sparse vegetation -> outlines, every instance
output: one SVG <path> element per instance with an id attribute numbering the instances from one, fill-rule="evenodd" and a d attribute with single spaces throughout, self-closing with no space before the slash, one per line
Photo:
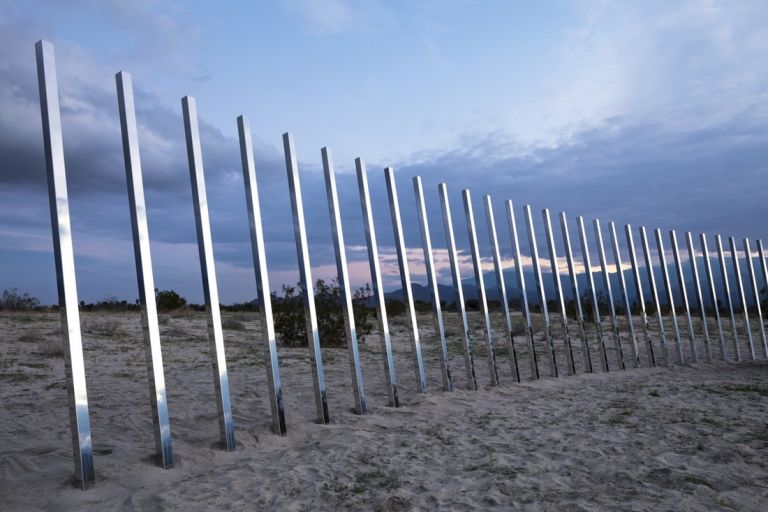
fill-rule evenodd
<path id="1" fill-rule="evenodd" d="M 20 294 L 17 288 L 10 288 L 4 290 L 0 296 L 0 310 L 17 311 L 27 311 L 32 310 L 40 306 L 40 302 L 37 298 L 26 293 Z"/>

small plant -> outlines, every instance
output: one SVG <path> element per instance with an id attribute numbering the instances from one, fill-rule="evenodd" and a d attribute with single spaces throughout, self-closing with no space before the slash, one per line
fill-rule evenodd
<path id="1" fill-rule="evenodd" d="M 160 291 L 156 290 L 156 303 L 158 311 L 167 312 L 184 308 L 187 304 L 187 300 L 176 292 L 172 290 L 166 290 Z"/>
<path id="2" fill-rule="evenodd" d="M 19 294 L 17 288 L 8 288 L 10 289 L 5 289 L 0 297 L 0 310 L 23 311 L 31 310 L 39 307 L 40 302 L 37 298 L 32 296 L 27 293 Z"/>

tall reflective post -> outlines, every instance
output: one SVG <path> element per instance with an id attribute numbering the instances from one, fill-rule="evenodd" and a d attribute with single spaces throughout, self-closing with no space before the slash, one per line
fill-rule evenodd
<path id="1" fill-rule="evenodd" d="M 442 210 L 444 229 L 453 283 L 455 304 L 462 328 L 465 365 L 467 376 L 468 388 L 474 390 L 478 389 L 477 379 L 475 370 L 471 336 L 470 334 L 462 283 L 451 213 L 446 184 L 441 182 L 438 187 Z"/>
<path id="2" fill-rule="evenodd" d="M 748 346 L 752 361 L 756 361 L 756 357 L 751 329 L 748 309 L 746 301 L 739 259 L 736 244 L 734 237 L 729 237 L 729 242 L 732 260 L 737 286 L 737 291 L 742 308 L 742 312 L 744 319 L 745 329 L 747 336 Z"/>
<path id="3" fill-rule="evenodd" d="M 670 230 L 670 237 L 676 269 L 678 277 L 678 282 L 687 322 L 690 340 L 692 359 L 695 363 L 699 361 L 697 348 L 695 341 L 695 334 L 691 317 L 685 280 L 684 268 L 680 257 L 676 234 L 674 230 Z"/>
<path id="4" fill-rule="evenodd" d="M 377 314 L 377 323 L 381 347 L 386 387 L 390 406 L 399 407 L 399 401 L 396 370 L 394 359 L 386 309 L 386 305 L 376 236 L 365 163 L 361 158 L 356 158 L 355 162 L 358 186 L 366 238 L 367 252 L 372 283 L 372 292 L 375 302 Z"/>
<path id="5" fill-rule="evenodd" d="M 520 378 L 516 350 L 514 341 L 513 326 L 507 295 L 499 247 L 492 202 L 490 195 L 485 195 L 485 207 L 487 224 L 489 233 L 489 237 L 494 264 L 494 271 L 499 292 L 499 297 L 505 322 L 505 334 L 510 350 L 510 361 L 513 378 L 520 383 Z"/>
<path id="6" fill-rule="evenodd" d="M 324 173 L 336 264 L 341 305 L 343 312 L 348 355 L 349 359 L 355 414 L 365 414 L 367 409 L 362 371 L 350 284 L 341 216 L 331 150 L 324 146 L 321 151 Z"/>
<path id="7" fill-rule="evenodd" d="M 550 369 L 552 377 L 558 377 L 558 372 L 554 342 L 552 338 L 548 308 L 539 257 L 534 227 L 530 205 L 524 205 L 524 212 L 525 215 L 530 247 L 534 276 L 544 323 L 545 338 L 550 365 Z"/>
<path id="8" fill-rule="evenodd" d="M 747 263 L 747 267 L 751 286 L 751 290 L 756 307 L 758 324 L 764 356 L 768 359 L 768 341 L 766 340 L 766 336 L 762 311 L 756 277 L 752 259 L 752 254 L 748 237 L 744 238 L 743 242 Z"/>
<path id="9" fill-rule="evenodd" d="M 636 293 L 636 298 L 640 311 L 640 315 L 647 347 L 649 359 L 651 366 L 656 366 L 654 350 L 647 314 L 641 278 L 636 253 L 634 239 L 632 233 L 631 226 L 627 224 L 625 227 L 625 233 L 630 259 L 631 270 Z"/>
<path id="10" fill-rule="evenodd" d="M 302 293 L 305 316 L 305 326 L 310 356 L 317 421 L 321 424 L 328 424 L 330 420 L 324 376 L 324 370 L 314 296 L 314 284 L 312 280 L 301 188 L 294 142 L 291 133 L 284 133 L 283 138 L 284 150 L 290 197 L 299 271 L 300 285 Z"/>
<path id="11" fill-rule="evenodd" d="M 761 239 L 758 239 L 757 242 L 758 253 L 763 279 L 764 288 L 768 293 L 768 266 L 766 262 L 764 247 Z M 764 324 L 764 319 L 762 319 L 762 305 L 761 307 L 761 321 Z M 759 293 L 757 301 L 760 302 Z M 765 353 L 766 357 L 768 358 L 768 353 Z M 764 329 L 764 325 L 760 327 Z"/>
<path id="12" fill-rule="evenodd" d="M 730 287 L 721 236 L 716 234 L 716 243 L 723 287 L 731 323 L 731 328 L 732 340 L 734 348 L 734 357 L 737 361 L 741 361 L 741 356 L 739 344 L 738 335 L 734 309 L 730 291 Z M 724 360 L 728 360 L 727 355 Z"/>
<path id="13" fill-rule="evenodd" d="M 631 311 L 631 305 L 629 301 L 625 277 L 624 276 L 623 266 L 619 244 L 614 222 L 610 222 L 609 225 L 616 268 L 627 320 L 629 330 L 633 361 L 634 367 L 640 367 L 640 361 L 635 332 Z"/>
<path id="14" fill-rule="evenodd" d="M 706 276 L 707 280 L 709 296 L 713 306 L 715 318 L 719 335 L 719 341 L 720 355 L 722 360 L 727 360 L 727 355 L 725 345 L 725 338 L 721 320 L 720 311 L 712 269 L 705 233 L 700 233 L 700 242 L 703 255 Z"/>
<path id="15" fill-rule="evenodd" d="M 552 230 L 550 214 L 548 209 L 542 210 L 546 237 L 553 279 L 559 307 L 561 314 L 565 341 L 566 357 L 569 375 L 575 375 L 575 366 L 571 341 L 568 329 L 568 323 L 563 290 L 558 266 L 556 248 L 555 242 Z"/>
<path id="16" fill-rule="evenodd" d="M 259 322 L 261 329 L 261 336 L 267 356 L 265 360 L 267 375 L 268 396 L 272 415 L 272 429 L 274 433 L 283 436 L 287 433 L 274 322 L 272 308 L 261 213 L 255 169 L 250 124 L 244 116 L 237 117 L 243 174 L 254 270 L 256 281 L 257 295 L 259 302 Z"/>
<path id="17" fill-rule="evenodd" d="M 209 217 L 196 105 L 194 98 L 186 95 L 182 100 L 183 113 L 188 160 L 194 206 L 194 211 L 204 295 L 206 306 L 210 354 L 213 373 L 221 443 L 225 450 L 232 452 L 235 448 L 235 442 L 228 374 L 225 353 L 218 292 Z"/>
<path id="18" fill-rule="evenodd" d="M 591 374 L 593 371 L 587 334 L 583 310 L 574 261 L 568 225 L 565 212 L 560 212 L 560 222 L 569 274 L 572 293 L 573 293 L 575 307 L 580 328 L 582 341 L 582 354 L 584 362 L 584 371 Z"/>
<path id="19" fill-rule="evenodd" d="M 712 353 L 711 340 L 710 338 L 702 292 L 700 277 L 697 264 L 697 258 L 691 233 L 687 231 L 686 236 L 686 243 L 693 276 L 694 288 L 696 299 L 700 312 L 700 319 L 705 342 L 706 353 L 708 363 L 713 361 Z"/>
<path id="20" fill-rule="evenodd" d="M 473 269 L 481 312 L 487 337 L 487 349 L 489 369 L 492 387 L 500 383 L 493 339 L 492 327 L 489 314 L 485 287 L 482 269 L 482 263 L 480 255 L 470 191 L 465 189 L 462 193 L 473 265 Z"/>
<path id="21" fill-rule="evenodd" d="M 440 346 L 441 356 L 440 361 L 443 390 L 452 391 L 453 387 L 448 350 L 446 340 L 445 328 L 443 318 L 442 307 L 439 294 L 435 264 L 433 256 L 431 239 L 424 195 L 421 178 L 417 176 L 412 179 L 417 205 L 424 257 L 429 287 L 432 298 L 432 308 L 435 334 Z"/>
<path id="22" fill-rule="evenodd" d="M 583 217 L 578 216 L 577 221 L 582 251 L 582 255 L 588 284 L 588 292 L 593 311 L 593 319 L 597 334 L 601 365 L 603 372 L 608 372 L 609 368 L 606 349 L 602 327 L 602 323 L 597 295 L 592 268 L 590 252 Z"/>
<path id="23" fill-rule="evenodd" d="M 83 490 L 95 484 L 95 475 L 82 343 L 70 222 L 59 101 L 59 95 L 53 46 L 49 42 L 41 40 L 35 44 L 49 201 L 59 304 L 66 383 L 75 471 L 75 478 Z"/>
<path id="24" fill-rule="evenodd" d="M 535 348 L 533 325 L 527 293 L 520 248 L 513 203 L 510 199 L 505 202 L 507 218 L 513 249 L 513 254 L 515 270 L 521 297 L 521 308 L 526 324 L 526 328 L 528 332 L 529 354 L 529 361 L 531 369 L 531 379 L 539 379 L 539 374 L 537 356 Z"/>
<path id="25" fill-rule="evenodd" d="M 598 219 L 594 219 L 593 223 L 603 279 L 606 290 L 612 325 L 617 361 L 623 371 L 625 367 L 618 324 L 616 316 L 614 300 L 608 270 L 600 224 Z"/>
<path id="26" fill-rule="evenodd" d="M 656 228 L 654 232 L 656 238 L 658 251 L 664 286 L 670 308 L 675 338 L 675 342 L 678 364 L 684 364 L 685 360 L 683 350 L 676 313 L 673 293 L 672 288 L 672 284 L 667 264 L 666 253 L 663 245 L 663 241 L 660 229 Z"/>
<path id="27" fill-rule="evenodd" d="M 395 243 L 402 288 L 406 304 L 408 324 L 411 332 L 414 366 L 416 374 L 418 392 L 423 393 L 427 391 L 424 365 L 412 288 L 400 212 L 394 172 L 391 167 L 386 167 L 385 174 L 392 225 L 395 238 Z"/>
<path id="28" fill-rule="evenodd" d="M 128 73 L 120 72 L 116 76 L 116 81 L 128 194 L 135 262 L 142 317 L 142 326 L 147 367 L 150 401 L 152 412 L 156 454 L 156 462 L 161 468 L 173 468 L 173 455 L 158 319 L 155 297 L 155 288 L 153 276 L 141 164 L 140 160 L 137 125 L 135 113 L 132 80 Z"/>
<path id="29" fill-rule="evenodd" d="M 650 251 L 646 229 L 643 225 L 639 229 L 644 258 L 651 294 L 656 312 L 659 329 L 660 344 L 663 358 L 666 365 L 671 365 L 671 359 L 669 354 L 663 320 L 661 305 L 659 298 L 654 271 L 652 256 Z"/>

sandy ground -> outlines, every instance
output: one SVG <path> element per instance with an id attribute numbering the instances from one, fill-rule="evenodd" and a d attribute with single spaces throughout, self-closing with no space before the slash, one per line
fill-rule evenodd
<path id="1" fill-rule="evenodd" d="M 139 314 L 83 313 L 85 354 L 97 476 L 96 487 L 83 493 L 70 484 L 73 463 L 57 314 L 0 314 L 0 510 L 406 510 L 764 510 L 768 497 L 768 366 L 757 343 L 758 362 L 715 363 L 649 368 L 646 348 L 640 344 L 644 368 L 618 371 L 608 323 L 604 324 L 611 372 L 601 373 L 594 338 L 589 341 L 596 373 L 584 375 L 578 335 L 573 338 L 578 375 L 566 377 L 562 333 L 554 316 L 553 323 L 562 378 L 550 379 L 541 332 L 536 336 L 542 380 L 529 381 L 528 354 L 522 337 L 516 337 L 523 383 L 514 383 L 502 334 L 495 331 L 502 385 L 491 389 L 478 317 L 474 317 L 479 391 L 467 391 L 456 314 L 446 313 L 456 392 L 440 392 L 440 373 L 429 315 L 420 315 L 430 391 L 427 395 L 416 394 L 407 329 L 399 318 L 393 324 L 402 408 L 387 407 L 376 333 L 363 344 L 362 353 L 370 415 L 354 416 L 345 349 L 324 350 L 332 425 L 316 425 L 307 350 L 280 348 L 289 433 L 285 438 L 271 434 L 263 355 L 254 314 L 225 314 L 225 332 L 238 450 L 231 454 L 220 451 L 204 314 L 196 313 L 162 315 L 161 327 L 176 466 L 168 471 L 152 465 L 153 440 Z M 622 346 L 629 366 L 630 342 L 625 335 Z M 685 324 L 680 323 L 688 355 Z M 703 341 L 697 340 L 703 361 Z"/>

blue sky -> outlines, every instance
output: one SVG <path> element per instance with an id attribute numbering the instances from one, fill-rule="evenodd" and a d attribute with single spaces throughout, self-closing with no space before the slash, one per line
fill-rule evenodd
<path id="1" fill-rule="evenodd" d="M 252 121 L 273 289 L 298 277 L 280 135 L 287 130 L 295 135 L 305 195 L 314 276 L 328 278 L 335 273 L 319 151 L 324 144 L 334 149 L 352 276 L 358 285 L 369 281 L 352 160 L 359 155 L 367 160 L 387 284 L 398 285 L 382 168 L 395 166 L 415 281 L 425 282 L 411 176 L 423 175 L 435 247 L 445 247 L 435 184 L 448 182 L 460 249 L 466 263 L 468 247 L 459 193 L 465 186 L 473 190 L 483 256 L 490 259 L 481 204 L 482 194 L 492 193 L 499 226 L 505 198 L 533 205 L 541 236 L 540 208 L 636 225 L 764 239 L 764 183 L 768 166 L 768 5 L 764 2 L 574 2 L 307 0 L 248 2 L 0 1 L 0 288 L 17 287 L 50 303 L 56 300 L 33 45 L 41 37 L 56 44 L 79 290 L 86 302 L 110 296 L 131 299 L 137 297 L 114 80 L 118 69 L 133 73 L 157 287 L 175 289 L 196 302 L 202 297 L 179 98 L 189 93 L 197 98 L 221 297 L 227 303 L 255 297 L 235 117 L 244 113 Z M 440 280 L 450 282 L 446 260 L 440 255 Z M 501 232 L 504 258 L 512 256 L 505 228 Z"/>

